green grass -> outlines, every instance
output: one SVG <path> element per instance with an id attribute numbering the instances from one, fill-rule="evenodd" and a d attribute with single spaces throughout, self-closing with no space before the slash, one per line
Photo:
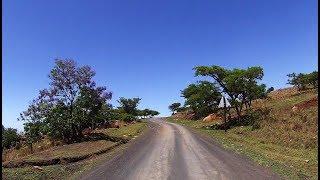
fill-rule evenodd
<path id="1" fill-rule="evenodd" d="M 2 168 L 2 178 L 10 180 L 17 179 L 33 179 L 60 179 L 77 179 L 81 174 L 110 159 L 117 154 L 126 149 L 127 144 L 123 144 L 119 146 L 106 153 L 84 160 L 74 163 L 45 166 L 42 166 L 43 170 L 37 170 L 32 167 L 14 168 Z M 97 146 L 101 148 L 102 147 L 110 145 L 112 143 L 109 141 L 105 141 L 101 140 L 103 141 L 86 142 L 74 144 L 66 146 L 61 146 L 55 151 L 51 149 L 47 150 L 50 156 L 69 156 L 75 153 L 85 153 L 92 152 L 97 150 Z M 137 122 L 139 123 L 132 124 L 118 128 L 110 128 L 102 131 L 108 135 L 111 136 L 123 137 L 124 134 L 129 138 L 134 138 L 140 134 L 145 130 L 147 126 L 147 122 Z M 44 154 L 42 156 L 38 156 L 42 153 L 35 155 L 31 155 L 30 158 L 44 158 L 49 157 Z"/>
<path id="2" fill-rule="evenodd" d="M 9 161 L 11 161 L 21 159 L 31 154 L 33 154 L 28 146 L 29 145 L 23 144 L 21 148 L 17 149 L 13 148 L 8 150 L 4 150 L 2 153 L 2 162 Z M 49 149 L 53 147 L 53 145 L 49 139 L 47 138 L 46 138 L 42 140 L 33 144 L 33 152 L 35 153 L 43 151 Z M 56 144 L 63 144 L 60 142 L 56 142 Z"/>

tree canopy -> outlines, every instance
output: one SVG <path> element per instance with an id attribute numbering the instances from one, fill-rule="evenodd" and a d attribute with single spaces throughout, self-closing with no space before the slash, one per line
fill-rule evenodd
<path id="1" fill-rule="evenodd" d="M 186 98 L 185 99 L 185 106 L 189 106 L 193 111 L 196 115 L 196 117 L 202 117 L 214 112 L 217 110 L 217 106 L 218 102 L 221 97 L 221 95 L 219 91 L 217 86 L 213 83 L 206 81 L 199 81 L 198 83 L 194 84 L 190 84 L 188 87 L 181 91 L 182 97 Z"/>
<path id="2" fill-rule="evenodd" d="M 117 102 L 121 105 L 117 108 L 123 111 L 125 113 L 130 114 L 134 116 L 137 116 L 138 114 L 138 108 L 137 108 L 139 103 L 141 99 L 142 98 L 130 98 L 132 99 L 128 98 L 120 97 L 120 98 Z"/>
<path id="3" fill-rule="evenodd" d="M 287 75 L 289 79 L 288 80 L 288 84 L 290 84 L 298 88 L 298 90 L 304 90 L 311 87 L 312 88 L 317 88 L 318 86 L 318 72 L 316 71 L 312 71 L 314 72 L 303 74 L 305 73 L 298 73 L 300 74 L 292 73 L 291 73 Z"/>
<path id="4" fill-rule="evenodd" d="M 235 108 L 239 116 L 241 116 L 241 111 L 244 104 L 249 107 L 250 107 L 253 99 L 260 98 L 265 96 L 265 90 L 266 86 L 263 84 L 258 84 L 258 80 L 262 80 L 263 76 L 263 70 L 260 66 L 249 67 L 246 69 L 238 69 L 236 68 L 231 70 L 218 66 L 198 66 L 194 68 L 195 72 L 195 76 L 208 76 L 213 78 L 215 83 L 218 85 L 220 91 L 227 94 L 231 98 L 231 102 Z M 236 101 L 240 99 L 240 102 Z"/>
<path id="5" fill-rule="evenodd" d="M 174 103 L 173 103 L 170 105 L 168 107 L 172 113 L 173 115 L 176 111 L 177 112 L 181 105 L 181 103 L 176 102 Z"/>
<path id="6" fill-rule="evenodd" d="M 4 128 L 3 124 L 2 126 L 2 149 L 4 149 L 4 148 L 8 149 L 17 145 L 18 144 L 21 137 L 20 136 L 17 132 L 17 129 L 9 128 Z"/>
<path id="7" fill-rule="evenodd" d="M 97 87 L 92 78 L 94 77 L 95 73 L 89 66 L 78 67 L 75 61 L 68 59 L 64 60 L 56 59 L 54 68 L 50 72 L 49 77 L 50 81 L 48 89 L 40 90 L 38 97 L 32 101 L 27 110 L 21 113 L 20 120 L 26 121 L 25 125 L 26 133 L 31 136 L 31 132 L 36 126 L 40 133 L 45 134 L 54 139 L 61 139 L 67 142 L 71 142 L 80 138 L 81 138 L 83 129 L 90 127 L 94 127 L 98 121 L 103 120 L 101 113 L 102 106 L 112 97 L 112 93 L 107 91 L 105 87 Z"/>
<path id="8" fill-rule="evenodd" d="M 157 111 L 148 109 L 142 109 L 144 110 L 139 110 L 139 114 L 138 112 L 139 116 L 146 118 L 148 118 L 161 114 Z"/>

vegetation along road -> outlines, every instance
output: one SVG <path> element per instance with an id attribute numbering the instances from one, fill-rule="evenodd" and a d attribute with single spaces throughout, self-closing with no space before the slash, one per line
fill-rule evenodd
<path id="1" fill-rule="evenodd" d="M 82 179 L 140 179 L 205 179 L 280 179 L 280 177 L 268 170 L 258 165 L 256 165 L 246 158 L 223 149 L 210 139 L 195 133 L 178 124 L 171 123 L 159 118 L 153 118 L 149 124 L 149 130 L 133 143 L 126 151 L 82 176 Z"/>

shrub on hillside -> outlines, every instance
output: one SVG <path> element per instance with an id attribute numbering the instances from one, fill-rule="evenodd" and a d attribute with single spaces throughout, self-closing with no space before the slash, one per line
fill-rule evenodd
<path id="1" fill-rule="evenodd" d="M 248 109 L 245 116 L 245 121 L 247 124 L 252 126 L 252 130 L 259 129 L 261 126 L 262 121 L 265 121 L 270 120 L 271 116 L 270 115 L 271 109 L 269 108 L 259 108 L 259 109 L 252 110 L 254 109 Z"/>
<path id="2" fill-rule="evenodd" d="M 273 120 L 271 116 L 270 115 L 271 109 L 269 108 L 264 108 L 254 109 L 250 108 L 245 110 L 245 115 L 242 116 L 241 119 L 239 117 L 235 117 L 231 119 L 229 119 L 226 126 L 228 127 L 245 126 L 252 126 L 252 130 L 259 129 L 261 126 L 263 121 L 268 121 Z M 217 125 L 216 128 L 221 129 L 222 126 Z"/>
<path id="3" fill-rule="evenodd" d="M 273 91 L 274 91 L 274 87 L 270 87 L 270 89 L 269 87 L 266 93 L 267 93 L 267 94 Z"/>
<path id="4" fill-rule="evenodd" d="M 136 117 L 135 116 L 131 114 L 124 113 L 120 115 L 120 120 L 122 120 L 126 122 L 131 122 L 136 120 Z"/>
<path id="5" fill-rule="evenodd" d="M 19 142 L 21 138 L 19 134 L 17 133 L 17 129 L 9 128 L 4 128 L 2 125 L 2 149 L 8 149 L 14 147 L 18 144 L 19 144 Z"/>

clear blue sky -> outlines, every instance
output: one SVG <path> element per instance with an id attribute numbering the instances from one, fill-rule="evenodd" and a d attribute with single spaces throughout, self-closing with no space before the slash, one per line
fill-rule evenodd
<path id="1" fill-rule="evenodd" d="M 317 23 L 317 0 L 231 0 L 227 1 L 221 0 L 178 1 L 154 0 L 119 1 L 97 0 L 92 1 L 86 0 L 51 1 L 35 0 L 24 1 L 14 0 L 3 0 L 2 56 L 3 60 L 2 78 L 3 92 L 2 117 L 4 126 L 23 129 L 22 123 L 16 120 L 20 112 L 26 109 L 29 102 L 38 95 L 38 90 L 48 87 L 48 80 L 47 76 L 54 63 L 54 58 L 71 58 L 75 60 L 81 65 L 91 65 L 96 71 L 95 79 L 99 85 L 106 85 L 114 94 L 112 104 L 117 105 L 116 100 L 120 97 L 134 97 L 138 96 L 142 98 L 141 108 L 148 107 L 159 111 L 163 116 L 171 114 L 167 108 L 169 104 L 176 101 L 183 102 L 179 92 L 190 83 L 199 79 L 194 77 L 192 68 L 197 65 L 219 65 L 229 68 L 245 68 L 249 66 L 259 65 L 264 68 L 265 74 L 263 82 L 270 86 L 277 88 L 285 87 L 287 79 L 286 74 L 293 72 L 309 72 L 317 69 L 318 46 Z"/>

